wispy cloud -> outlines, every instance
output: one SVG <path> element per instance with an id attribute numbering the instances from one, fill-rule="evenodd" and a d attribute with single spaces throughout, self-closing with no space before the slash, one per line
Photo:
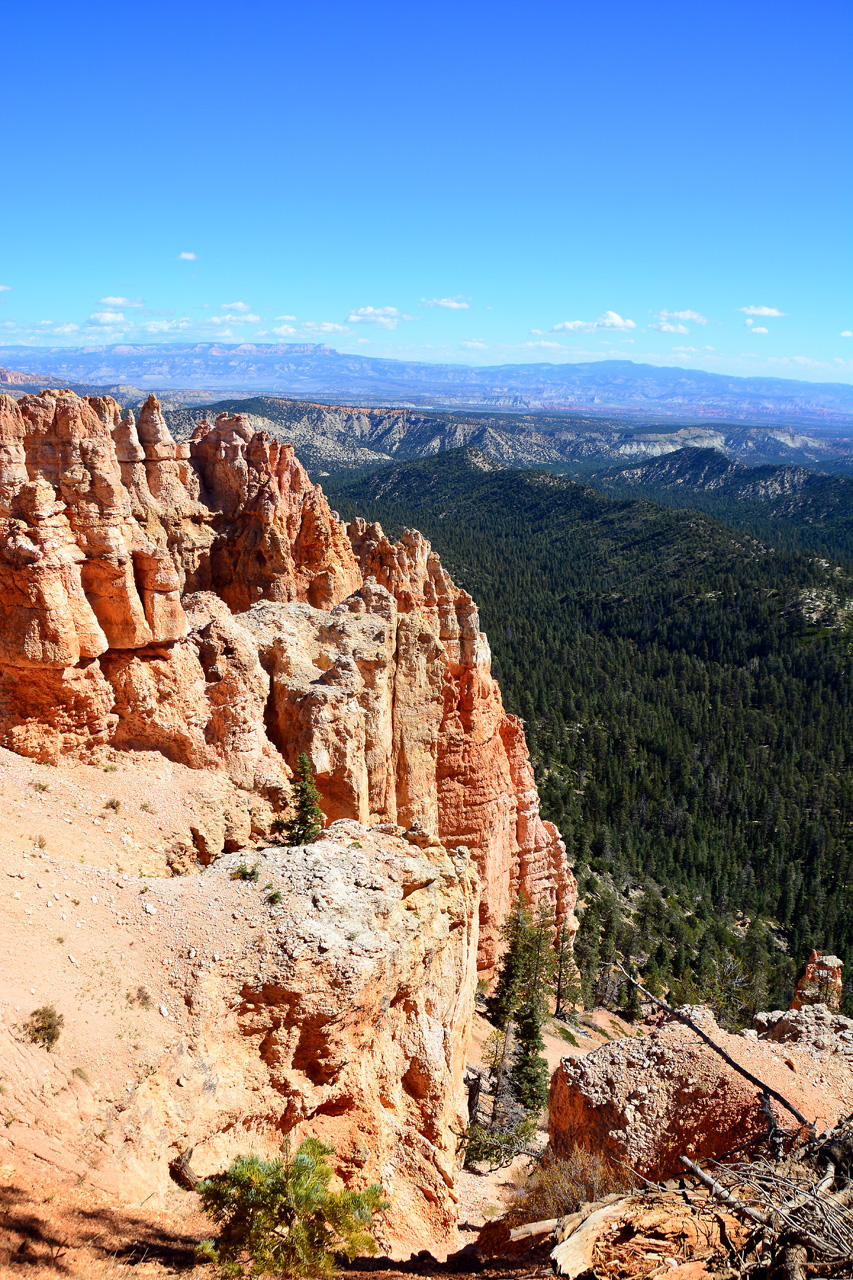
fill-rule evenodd
<path id="1" fill-rule="evenodd" d="M 100 304 L 107 307 L 114 308 L 122 307 L 127 308 L 140 308 L 144 306 L 144 302 L 142 298 L 132 299 L 121 296 L 107 296 L 99 299 Z"/>
<path id="2" fill-rule="evenodd" d="M 283 337 L 293 336 L 297 331 L 294 327 L 288 324 L 284 324 L 273 327 L 272 332 L 277 335 Z"/>
<path id="3" fill-rule="evenodd" d="M 178 254 L 178 260 L 191 261 L 197 260 L 197 253 L 184 251 Z"/>
<path id="4" fill-rule="evenodd" d="M 853 338 L 853 330 L 845 330 L 840 332 L 840 336 L 846 338 Z"/>
<path id="5" fill-rule="evenodd" d="M 8 292 L 12 291 L 12 286 L 4 285 L 0 285 L 0 293 Z"/>
<path id="6" fill-rule="evenodd" d="M 772 307 L 752 305 L 736 308 L 747 316 L 760 317 L 782 317 L 788 314 L 778 309 Z"/>
<path id="7" fill-rule="evenodd" d="M 560 343 L 543 339 L 535 341 L 529 341 L 522 343 L 516 345 L 523 349 L 540 349 L 565 351 L 566 349 L 564 345 Z"/>
<path id="8" fill-rule="evenodd" d="M 381 328 L 391 330 L 395 329 L 400 322 L 412 320 L 412 317 L 400 312 L 397 308 L 388 306 L 376 308 L 372 306 L 367 306 L 352 310 L 347 318 L 347 323 L 369 324 Z"/>
<path id="9" fill-rule="evenodd" d="M 636 328 L 635 321 L 622 317 L 614 311 L 609 310 L 593 321 L 574 320 L 558 323 L 548 331 L 552 333 L 569 332 L 592 332 L 598 330 L 628 330 Z M 541 332 L 536 329 L 531 332 Z"/>
<path id="10" fill-rule="evenodd" d="M 424 297 L 420 300 L 423 305 L 430 307 L 439 307 L 456 310 L 461 309 L 470 309 L 470 300 L 461 295 L 452 297 L 436 298 L 429 299 Z"/>
<path id="11" fill-rule="evenodd" d="M 111 326 L 125 323 L 125 318 L 122 312 L 111 310 L 106 310 L 93 313 L 89 318 L 89 323 L 101 326 Z"/>
<path id="12" fill-rule="evenodd" d="M 482 339 L 463 339 L 460 343 L 461 346 L 469 349 L 487 349 L 487 345 Z"/>
<path id="13" fill-rule="evenodd" d="M 290 315 L 280 315 L 275 317 L 276 321 L 292 322 L 296 322 L 296 316 Z"/>
<path id="14" fill-rule="evenodd" d="M 241 301 L 236 301 L 236 302 L 225 304 L 221 304 L 221 310 L 239 313 L 250 313 L 252 310 L 251 306 Z"/>
<path id="15" fill-rule="evenodd" d="M 760 326 L 755 326 L 751 328 L 752 335 L 765 335 L 769 333 L 769 331 L 766 327 Z"/>

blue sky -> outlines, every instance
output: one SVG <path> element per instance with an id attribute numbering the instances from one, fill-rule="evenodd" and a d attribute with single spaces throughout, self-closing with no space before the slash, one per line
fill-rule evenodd
<path id="1" fill-rule="evenodd" d="M 737 372 L 853 382 L 853 291 L 851 287 L 851 76 L 853 10 L 847 0 L 670 3 L 666 0 L 562 0 L 558 2 L 302 3 L 61 4 L 36 2 L 6 9 L 0 111 L 5 189 L 0 212 L 0 343 L 49 345 L 202 339 L 274 342 L 325 341 L 342 351 L 481 364 L 621 358 Z"/>

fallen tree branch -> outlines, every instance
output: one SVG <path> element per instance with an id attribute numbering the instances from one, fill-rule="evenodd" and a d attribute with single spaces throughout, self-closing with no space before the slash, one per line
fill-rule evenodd
<path id="1" fill-rule="evenodd" d="M 683 1165 L 711 1191 L 714 1196 L 734 1211 L 748 1218 L 760 1226 L 767 1228 L 770 1224 L 770 1215 L 761 1213 L 738 1199 L 686 1157 L 681 1155 L 680 1160 Z"/>
<path id="2" fill-rule="evenodd" d="M 800 1123 L 813 1131 L 814 1127 L 799 1110 L 780 1093 L 765 1083 L 739 1064 L 707 1035 L 698 1025 L 685 1015 L 674 1009 L 665 1002 L 658 999 L 627 973 L 618 960 L 614 965 L 644 996 L 671 1016 L 690 1028 L 715 1052 L 730 1066 L 764 1093 L 773 1098 L 789 1111 Z"/>

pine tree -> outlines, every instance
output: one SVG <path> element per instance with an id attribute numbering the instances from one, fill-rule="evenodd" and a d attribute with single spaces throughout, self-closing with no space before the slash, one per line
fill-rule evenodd
<path id="1" fill-rule="evenodd" d="M 203 1210 L 222 1228 L 219 1241 L 206 1241 L 198 1248 L 199 1259 L 215 1263 L 223 1275 L 243 1275 L 242 1259 L 247 1253 L 252 1275 L 329 1276 L 334 1270 L 334 1254 L 341 1251 L 351 1260 L 359 1253 L 376 1253 L 378 1248 L 371 1232 L 374 1215 L 389 1207 L 378 1184 L 359 1192 L 328 1190 L 334 1172 L 325 1159 L 335 1151 L 314 1138 L 306 1138 L 291 1159 L 286 1145 L 283 1159 L 266 1162 L 254 1155 L 238 1157 L 224 1173 L 214 1175 L 198 1185 Z"/>
<path id="2" fill-rule="evenodd" d="M 316 787 L 310 760 L 307 754 L 303 752 L 299 756 L 297 766 L 297 779 L 293 785 L 294 811 L 290 820 L 285 824 L 283 829 L 286 842 L 291 846 L 313 843 L 321 833 L 324 823 L 324 815 L 319 806 L 320 794 Z"/>
<path id="3" fill-rule="evenodd" d="M 550 1073 L 544 1051 L 542 1027 L 549 1013 L 549 1000 L 553 990 L 556 965 L 556 954 L 553 949 L 554 918 L 546 907 L 539 906 L 528 939 L 527 953 L 518 992 L 518 1003 L 514 1016 L 516 1043 L 510 1079 L 515 1096 L 522 1106 L 531 1111 L 541 1110 L 547 1103 Z"/>

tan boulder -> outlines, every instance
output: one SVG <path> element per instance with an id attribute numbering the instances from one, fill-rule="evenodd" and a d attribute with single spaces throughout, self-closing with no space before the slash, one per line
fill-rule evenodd
<path id="1" fill-rule="evenodd" d="M 681 1173 L 680 1155 L 696 1160 L 719 1157 L 768 1129 L 761 1109 L 757 1089 L 700 1040 L 689 1028 L 671 1019 L 649 1034 L 608 1043 L 582 1058 L 564 1058 L 552 1078 L 549 1099 L 549 1133 L 551 1149 L 558 1158 L 579 1146 L 627 1164 L 648 1178 L 660 1180 Z M 853 1041 L 821 1035 L 803 1022 L 801 1038 L 782 1050 L 767 1031 L 730 1034 L 717 1027 L 708 1009 L 690 1009 L 694 1021 L 740 1065 L 785 1096 L 810 1120 L 825 1128 L 849 1110 L 853 1091 Z M 774 1101 L 777 1123 L 786 1128 L 796 1127 L 796 1121 Z M 760 1015 L 770 1023 L 776 1015 Z"/>

